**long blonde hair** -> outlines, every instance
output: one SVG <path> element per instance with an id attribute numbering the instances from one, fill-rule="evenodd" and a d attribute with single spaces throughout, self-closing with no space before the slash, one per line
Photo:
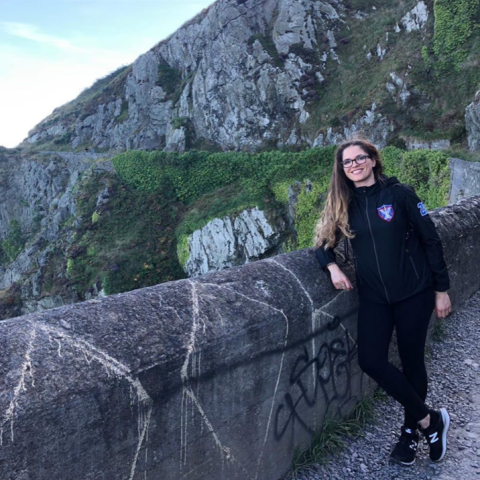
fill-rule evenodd
<path id="1" fill-rule="evenodd" d="M 359 146 L 375 163 L 373 169 L 375 180 L 383 183 L 383 166 L 381 162 L 379 152 L 373 144 L 363 139 L 356 139 L 342 144 L 336 151 L 335 160 L 325 207 L 315 228 L 314 245 L 316 249 L 322 246 L 326 249 L 331 248 L 335 248 L 339 241 L 345 238 L 351 239 L 355 236 L 350 230 L 348 214 L 348 205 L 352 197 L 353 182 L 346 176 L 343 166 L 341 162 L 343 158 L 343 151 L 350 146 Z"/>

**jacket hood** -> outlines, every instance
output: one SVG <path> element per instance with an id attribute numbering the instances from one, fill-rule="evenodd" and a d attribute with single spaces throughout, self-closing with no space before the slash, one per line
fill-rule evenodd
<path id="1" fill-rule="evenodd" d="M 395 184 L 399 184 L 400 182 L 397 178 L 393 176 L 389 178 L 388 178 L 384 176 L 387 179 L 386 184 L 388 186 L 394 185 Z"/>

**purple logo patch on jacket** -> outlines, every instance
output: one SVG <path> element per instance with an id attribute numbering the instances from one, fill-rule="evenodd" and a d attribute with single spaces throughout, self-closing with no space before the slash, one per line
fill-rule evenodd
<path id="1" fill-rule="evenodd" d="M 381 207 L 377 208 L 378 213 L 380 217 L 381 218 L 386 221 L 389 222 L 393 219 L 394 215 L 393 205 L 384 205 Z"/>

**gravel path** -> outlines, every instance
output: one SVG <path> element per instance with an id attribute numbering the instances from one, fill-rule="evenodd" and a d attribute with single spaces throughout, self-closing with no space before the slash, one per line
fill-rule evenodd
<path id="1" fill-rule="evenodd" d="M 427 366 L 430 380 L 427 403 L 435 408 L 443 406 L 447 408 L 451 418 L 451 423 L 448 435 L 448 449 L 444 460 L 436 465 L 428 459 L 428 445 L 421 439 L 415 464 L 409 468 L 389 462 L 389 454 L 397 439 L 403 419 L 402 409 L 389 396 L 387 400 L 375 402 L 375 421 L 365 429 L 365 435 L 360 439 L 348 441 L 346 449 L 338 455 L 332 456 L 328 464 L 315 466 L 315 472 L 302 473 L 297 477 L 301 480 L 365 479 L 372 480 L 415 479 L 463 480 L 480 479 L 480 303 L 480 290 L 467 301 L 459 311 L 452 314 L 444 320 L 443 333 L 440 341 L 431 343 L 431 351 L 427 358 Z"/>

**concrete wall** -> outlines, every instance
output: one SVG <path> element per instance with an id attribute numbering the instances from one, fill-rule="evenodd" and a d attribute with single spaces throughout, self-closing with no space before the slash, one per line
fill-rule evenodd
<path id="1" fill-rule="evenodd" d="M 480 162 L 470 162 L 454 158 L 449 158 L 450 174 L 450 182 L 449 203 L 457 203 L 460 199 L 480 194 Z"/>
<path id="2" fill-rule="evenodd" d="M 306 447 L 326 414 L 346 414 L 373 384 L 360 372 L 356 360 L 356 293 L 334 291 L 328 276 L 321 271 L 311 250 L 303 250 L 189 280 L 183 280 L 0 322 L 0 479 L 5 480 L 201 480 L 276 480 L 289 469 L 295 446 Z M 480 196 L 432 212 L 444 244 L 452 282 L 451 298 L 457 307 L 480 287 L 480 271 L 475 257 L 480 250 Z M 345 269 L 353 279 L 352 269 Z"/>

